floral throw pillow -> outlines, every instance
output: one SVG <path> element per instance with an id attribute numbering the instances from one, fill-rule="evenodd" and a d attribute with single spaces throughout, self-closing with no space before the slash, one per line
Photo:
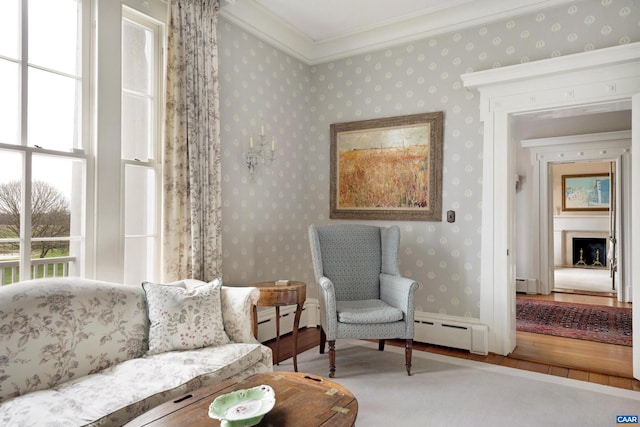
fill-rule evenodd
<path id="1" fill-rule="evenodd" d="M 230 342 L 224 330 L 221 305 L 221 283 L 218 279 L 213 282 L 189 289 L 179 285 L 166 285 L 147 282 L 142 283 L 146 296 L 150 324 L 149 337 L 149 349 L 146 355 L 151 355 L 174 350 L 186 350 L 218 345 Z"/>

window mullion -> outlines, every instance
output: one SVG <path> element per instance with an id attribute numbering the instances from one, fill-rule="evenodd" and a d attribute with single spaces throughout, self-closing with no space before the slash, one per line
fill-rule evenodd
<path id="1" fill-rule="evenodd" d="M 31 259 L 31 187 L 32 154 L 28 149 L 23 155 L 22 181 L 21 202 L 22 210 L 20 218 L 20 265 L 19 280 L 28 280 L 30 277 Z M 28 32 L 28 0 L 23 0 L 21 4 L 21 9 L 20 54 L 19 62 L 20 66 L 20 140 L 21 145 L 26 147 L 28 143 Z"/>
<path id="2" fill-rule="evenodd" d="M 20 280 L 29 280 L 31 268 L 31 251 L 32 221 L 31 203 L 32 197 L 32 162 L 33 156 L 31 150 L 27 150 L 24 154 L 24 166 L 23 171 L 24 177 L 22 183 L 21 202 L 22 210 L 20 220 L 21 221 L 20 228 Z"/>
<path id="3" fill-rule="evenodd" d="M 28 116 L 27 118 L 28 112 L 28 0 L 23 0 L 21 6 L 21 21 L 20 44 L 21 53 L 20 58 L 20 135 L 21 145 L 26 146 L 28 145 Z"/>

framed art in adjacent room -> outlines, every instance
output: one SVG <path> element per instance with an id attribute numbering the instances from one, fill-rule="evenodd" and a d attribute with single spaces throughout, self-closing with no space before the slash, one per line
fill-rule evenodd
<path id="1" fill-rule="evenodd" d="M 562 207 L 563 211 L 608 211 L 610 203 L 611 179 L 609 174 L 589 174 L 567 175 L 562 175 Z"/>
<path id="2" fill-rule="evenodd" d="M 340 219 L 442 221 L 442 190 L 443 112 L 434 112 L 413 115 L 331 124 L 330 169 L 330 218 Z"/>

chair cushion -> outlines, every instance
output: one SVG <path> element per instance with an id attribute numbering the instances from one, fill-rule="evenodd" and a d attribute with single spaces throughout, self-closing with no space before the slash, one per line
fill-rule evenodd
<path id="1" fill-rule="evenodd" d="M 372 300 L 346 301 L 336 301 L 337 309 L 338 322 L 345 323 L 363 324 L 380 323 L 389 323 L 403 320 L 403 314 L 402 310 L 391 306 L 379 299 Z"/>

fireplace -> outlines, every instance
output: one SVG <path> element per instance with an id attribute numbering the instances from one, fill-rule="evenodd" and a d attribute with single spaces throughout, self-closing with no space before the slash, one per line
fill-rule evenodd
<path id="1" fill-rule="evenodd" d="M 607 252 L 607 244 L 609 235 L 608 231 L 590 230 L 562 230 L 562 251 L 561 266 L 568 267 L 599 268 L 606 268 L 607 262 L 606 254 Z M 585 241 L 594 240 L 598 242 L 598 246 L 594 248 L 593 245 L 589 247 L 585 246 Z M 580 249 L 581 245 L 583 250 L 583 263 L 577 264 L 580 260 Z M 602 264 L 602 266 L 593 264 L 596 259 Z M 596 250 L 598 250 L 598 257 L 596 258 Z M 574 250 L 574 240 L 576 243 Z"/>
<path id="2" fill-rule="evenodd" d="M 606 247 L 606 238 L 586 237 L 573 237 L 572 242 L 572 265 L 576 267 L 605 268 L 607 267 Z"/>

